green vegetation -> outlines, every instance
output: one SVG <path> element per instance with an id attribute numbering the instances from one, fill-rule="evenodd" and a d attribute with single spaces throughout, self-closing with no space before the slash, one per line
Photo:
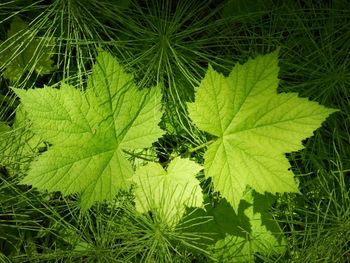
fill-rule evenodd
<path id="1" fill-rule="evenodd" d="M 350 5 L 344 0 L 327 1 L 243 1 L 237 0 L 217 1 L 47 0 L 13 0 L 0 3 L 0 104 L 0 262 L 350 262 L 350 30 Z"/>

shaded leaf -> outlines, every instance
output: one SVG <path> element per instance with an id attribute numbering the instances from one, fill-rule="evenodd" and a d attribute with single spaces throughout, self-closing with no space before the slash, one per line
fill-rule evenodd
<path id="1" fill-rule="evenodd" d="M 10 28 L 7 35 L 8 39 L 0 44 L 0 66 L 6 68 L 3 72 L 3 76 L 13 82 L 17 80 L 27 71 L 35 71 L 40 75 L 48 74 L 55 69 L 52 58 L 53 52 L 52 47 L 54 41 L 36 37 L 35 34 L 21 18 L 15 17 L 12 21 Z"/>
<path id="2" fill-rule="evenodd" d="M 268 196 L 261 195 L 250 190 L 243 203 L 249 204 L 249 206 L 243 210 L 244 215 L 249 219 L 250 227 L 250 231 L 245 231 L 245 229 L 241 228 L 241 235 L 228 235 L 223 239 L 218 241 L 212 248 L 215 257 L 219 259 L 220 262 L 254 262 L 254 254 L 259 253 L 268 256 L 284 253 L 286 248 L 286 241 L 279 226 L 266 211 L 269 206 L 273 196 L 266 195 Z"/>
<path id="3" fill-rule="evenodd" d="M 27 171 L 30 163 L 37 154 L 40 147 L 45 147 L 42 138 L 34 133 L 30 130 L 31 124 L 25 115 L 27 115 L 23 109 L 22 105 L 19 105 L 16 111 L 16 116 L 13 124 L 11 127 L 4 123 L 0 123 L 0 165 L 5 166 L 11 175 L 22 173 Z"/>

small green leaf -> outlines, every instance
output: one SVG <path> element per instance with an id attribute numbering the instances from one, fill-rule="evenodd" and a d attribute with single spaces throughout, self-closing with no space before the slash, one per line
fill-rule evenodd
<path id="1" fill-rule="evenodd" d="M 16 16 L 12 21 L 10 28 L 7 35 L 8 39 L 0 44 L 0 66 L 6 68 L 3 73 L 4 77 L 13 82 L 17 80 L 27 71 L 35 71 L 40 75 L 48 74 L 54 70 L 52 57 L 53 51 L 52 52 L 53 41 L 49 41 L 42 38 L 40 39 L 35 37 L 34 33 L 23 20 Z"/>
<path id="2" fill-rule="evenodd" d="M 136 183 L 135 195 L 136 197 L 136 209 L 142 213 L 149 211 L 156 212 L 159 217 L 160 218 L 169 225 L 175 225 L 181 218 L 185 211 L 185 206 L 190 207 L 203 207 L 203 198 L 199 181 L 194 177 L 202 168 L 200 165 L 190 160 L 177 157 L 171 161 L 166 172 L 160 164 L 156 163 L 150 163 L 143 167 L 140 167 L 136 172 L 132 180 Z"/>
<path id="3" fill-rule="evenodd" d="M 305 98 L 299 98 L 296 93 L 289 93 L 277 94 L 278 80 L 278 52 L 276 51 L 267 55 L 248 60 L 244 65 L 237 64 L 227 78 L 220 74 L 210 67 L 195 94 L 195 102 L 188 104 L 189 115 L 198 128 L 215 136 L 215 140 L 209 147 L 204 156 L 205 160 L 204 165 L 206 177 L 211 177 L 215 188 L 225 197 L 236 211 L 248 185 L 260 193 L 268 192 L 272 193 L 293 192 L 298 192 L 293 172 L 289 170 L 290 165 L 284 153 L 299 150 L 303 148 L 301 141 L 313 135 L 313 133 L 329 115 L 338 110 L 326 108 Z"/>
<path id="4" fill-rule="evenodd" d="M 16 110 L 16 117 L 12 126 L 11 127 L 4 123 L 0 123 L 0 165 L 6 167 L 11 175 L 25 172 L 28 170 L 29 164 L 32 160 L 38 153 L 38 149 L 45 146 L 41 137 L 37 135 L 30 129 L 31 125 L 30 121 L 27 119 L 26 114 L 23 109 L 22 105 L 19 105 Z"/>
<path id="5" fill-rule="evenodd" d="M 52 144 L 48 151 L 39 156 L 31 165 L 28 175 L 23 179 L 22 183 L 32 185 L 39 189 L 53 191 L 60 191 L 65 195 L 76 193 L 81 193 L 81 205 L 83 209 L 89 208 L 95 201 L 112 200 L 118 190 L 128 190 L 130 184 L 128 180 L 133 174 L 133 170 L 123 151 L 149 147 L 164 133 L 158 126 L 162 114 L 160 110 L 161 98 L 160 87 L 150 89 L 138 90 L 131 74 L 125 73 L 123 69 L 111 55 L 105 52 L 101 52 L 88 79 L 87 92 L 82 92 L 66 84 L 62 84 L 60 90 L 49 87 L 29 90 L 13 89 L 20 98 L 27 113 L 33 124 L 33 130 L 47 141 Z"/>

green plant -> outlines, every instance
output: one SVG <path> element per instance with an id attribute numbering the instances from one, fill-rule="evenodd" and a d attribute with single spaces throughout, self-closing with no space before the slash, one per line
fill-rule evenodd
<path id="1" fill-rule="evenodd" d="M 54 70 L 52 58 L 53 52 L 53 44 L 49 41 L 45 39 L 35 39 L 35 34 L 20 17 L 16 17 L 12 20 L 10 28 L 7 34 L 7 40 L 2 43 L 0 42 L 1 49 L 0 58 L 1 65 L 6 68 L 3 72 L 3 76 L 8 79 L 13 83 L 20 80 L 19 79 L 23 76 L 26 71 L 35 72 L 40 75 L 48 74 Z"/>
<path id="2" fill-rule="evenodd" d="M 349 128 L 348 94 L 347 90 L 349 65 L 347 57 L 349 15 L 345 1 L 337 0 L 327 3 L 309 1 L 257 2 L 255 6 L 243 1 L 181 1 L 69 0 L 14 0 L 0 4 L 0 59 L 1 80 L 0 94 L 0 259 L 14 262 L 69 262 L 74 261 L 109 262 L 276 262 L 323 261 L 346 262 L 349 254 L 348 212 Z M 143 113 L 152 106 L 148 99 L 157 92 L 157 111 L 149 112 L 155 119 L 142 125 L 155 128 L 162 136 L 149 141 L 148 149 L 123 148 L 123 136 L 133 129 L 137 133 L 142 130 L 129 125 L 110 144 L 111 129 L 93 127 L 75 140 L 61 140 L 39 135 L 47 123 L 54 126 L 52 118 L 45 123 L 37 119 L 47 116 L 25 112 L 14 91 L 31 105 L 33 95 L 46 107 L 50 106 L 65 118 L 76 111 L 63 112 L 52 101 L 59 101 L 68 109 L 71 102 L 98 101 L 91 93 L 100 80 L 108 84 L 115 83 L 110 73 L 114 70 L 119 73 L 123 69 L 134 74 L 122 74 L 136 90 L 128 92 L 129 85 L 112 89 L 126 92 L 113 98 L 143 98 L 145 103 L 136 107 Z M 38 177 L 45 169 L 34 165 L 45 163 L 53 167 L 54 160 L 47 162 L 46 156 L 56 156 L 60 150 L 75 161 L 93 149 L 92 163 L 84 168 L 88 179 L 84 181 L 84 174 L 57 172 L 68 181 L 69 175 L 83 182 L 65 190 L 42 184 L 39 191 L 22 183 Z M 304 135 L 282 124 L 283 111 L 264 112 L 288 97 L 296 102 L 325 112 Z M 88 192 L 96 183 L 91 179 L 99 176 L 88 167 L 112 167 L 99 162 L 107 156 L 102 153 L 104 148 L 120 150 L 126 176 L 117 176 L 111 193 Z M 230 82 L 236 78 L 240 80 L 254 79 L 256 62 L 260 62 L 266 73 L 275 71 L 268 100 L 262 96 L 236 96 L 234 105 L 244 101 L 238 113 L 229 106 L 234 94 L 242 94 L 239 81 L 230 88 Z M 109 123 L 107 110 L 97 117 L 87 109 L 100 109 L 104 106 L 80 107 L 88 123 L 95 122 Z M 327 119 L 322 128 L 312 133 L 328 115 L 327 110 L 315 103 L 284 92 L 295 92 L 328 107 L 342 110 Z M 271 140 L 264 131 L 273 131 L 269 121 L 278 122 L 291 136 L 272 132 Z M 292 152 L 287 144 L 270 147 L 278 139 L 292 139 L 299 150 Z M 231 113 L 235 124 L 229 125 L 220 133 L 214 124 L 220 122 L 224 127 Z M 121 110 L 112 117 L 121 120 L 135 112 Z M 221 153 L 226 150 L 226 163 L 209 153 Z M 276 47 L 280 47 L 279 74 L 277 64 Z M 67 127 L 63 125 L 52 129 L 54 135 Z M 243 194 L 231 195 L 230 186 L 238 190 Z M 283 115 L 290 116 L 298 110 L 296 106 Z M 280 194 L 291 189 L 303 194 Z M 219 107 L 217 118 L 212 117 L 215 110 L 214 103 Z M 289 189 L 275 186 L 284 185 L 282 180 L 289 182 Z M 85 122 L 73 117 L 71 123 L 81 124 Z M 109 179 L 115 170 L 101 174 Z M 281 163 L 266 162 L 275 156 Z M 47 94 L 56 94 L 56 100 L 46 98 Z M 84 161 L 72 165 L 78 171 Z M 68 154 L 70 147 L 76 148 L 76 154 Z M 122 105 L 135 105 L 131 99 Z M 126 187 L 119 191 L 123 178 Z M 111 52 L 118 62 L 104 51 Z M 267 171 L 276 170 L 272 177 Z M 276 85 L 277 79 L 277 72 L 281 83 Z M 120 64 L 112 69 L 107 66 Z M 137 113 L 135 119 L 143 119 Z"/>
<path id="3" fill-rule="evenodd" d="M 118 191 L 128 191 L 131 183 L 130 178 L 135 183 L 136 209 L 144 213 L 150 211 L 157 220 L 170 227 L 175 227 L 184 213 L 186 207 L 202 207 L 203 199 L 198 180 L 194 176 L 201 170 L 200 166 L 188 160 L 176 158 L 170 161 L 166 174 L 160 164 L 152 163 L 139 167 L 135 176 L 131 165 L 124 156 L 135 150 L 148 147 L 164 133 L 157 125 L 161 119 L 160 89 L 156 87 L 138 91 L 130 74 L 125 73 L 121 67 L 111 55 L 100 51 L 87 82 L 87 89 L 82 92 L 62 82 L 60 89 L 48 87 L 27 90 L 13 89 L 20 98 L 23 107 L 32 123 L 32 130 L 50 145 L 46 151 L 42 153 L 31 163 L 28 173 L 21 182 L 43 190 L 58 191 L 65 195 L 80 193 L 80 206 L 85 210 L 92 206 L 96 201 L 113 200 Z M 204 154 L 204 175 L 213 181 L 214 191 L 218 191 L 232 206 L 237 214 L 242 198 L 253 206 L 254 198 L 248 196 L 253 190 L 260 193 L 268 192 L 273 193 L 298 192 L 297 186 L 284 153 L 298 150 L 302 148 L 301 140 L 309 137 L 325 118 L 337 110 L 327 109 L 306 99 L 298 98 L 296 93 L 277 94 L 278 80 L 277 51 L 249 61 L 243 65 L 236 65 L 227 78 L 209 68 L 196 93 L 195 102 L 189 104 L 189 116 L 199 128 L 215 136 L 212 140 L 195 149 L 188 149 L 192 152 L 208 146 L 208 150 Z M 236 236 L 216 242 L 216 247 L 231 244 L 233 250 L 245 256 L 249 252 L 267 252 L 259 244 L 235 247 L 238 240 Z M 244 212 L 251 221 L 251 235 L 257 235 L 264 240 L 270 239 L 267 229 L 257 230 L 262 227 L 264 219 L 256 216 L 251 208 Z M 247 186 L 253 188 L 247 192 Z M 241 236 L 240 242 L 246 240 Z"/>

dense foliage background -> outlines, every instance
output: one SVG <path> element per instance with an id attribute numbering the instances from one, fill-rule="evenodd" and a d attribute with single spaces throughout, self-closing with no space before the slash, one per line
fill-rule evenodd
<path id="1" fill-rule="evenodd" d="M 124 67 L 134 74 L 139 88 L 161 85 L 165 112 L 161 125 L 168 132 L 155 146 L 156 151 L 139 153 L 137 158 L 130 156 L 133 161 L 157 157 L 162 162 L 167 162 L 171 156 L 182 154 L 206 141 L 206 135 L 194 128 L 187 116 L 185 103 L 193 100 L 195 90 L 210 63 L 217 71 L 227 74 L 236 63 L 280 48 L 280 91 L 294 91 L 326 106 L 342 110 L 327 119 L 323 126 L 315 132 L 315 136 L 305 141 L 306 149 L 288 155 L 299 184 L 302 195 L 288 194 L 279 196 L 269 211 L 279 223 L 287 240 L 287 249 L 284 254 L 271 256 L 255 255 L 256 262 L 350 262 L 350 46 L 350 2 L 346 0 L 322 1 L 250 1 L 231 0 L 225 1 L 182 1 L 74 0 L 15 0 L 0 2 L 0 69 L 2 74 L 0 85 L 0 122 L 12 128 L 13 141 L 0 142 L 0 261 L 7 262 L 210 262 L 215 259 L 203 248 L 203 234 L 186 231 L 186 227 L 171 229 L 153 220 L 151 216 L 140 216 L 133 208 L 133 198 L 127 193 L 117 196 L 114 203 L 97 204 L 85 214 L 78 208 L 76 196 L 62 197 L 59 192 L 52 194 L 39 192 L 29 187 L 17 184 L 35 155 L 32 148 L 17 147 L 32 141 L 27 131 L 31 124 L 15 126 L 14 111 L 19 103 L 9 87 L 29 88 L 56 85 L 62 80 L 82 89 L 99 49 L 109 50 Z M 201 162 L 201 151 L 192 153 L 192 158 Z M 49 145 L 36 145 L 43 151 Z M 7 129 L 0 125 L 0 133 Z"/>

